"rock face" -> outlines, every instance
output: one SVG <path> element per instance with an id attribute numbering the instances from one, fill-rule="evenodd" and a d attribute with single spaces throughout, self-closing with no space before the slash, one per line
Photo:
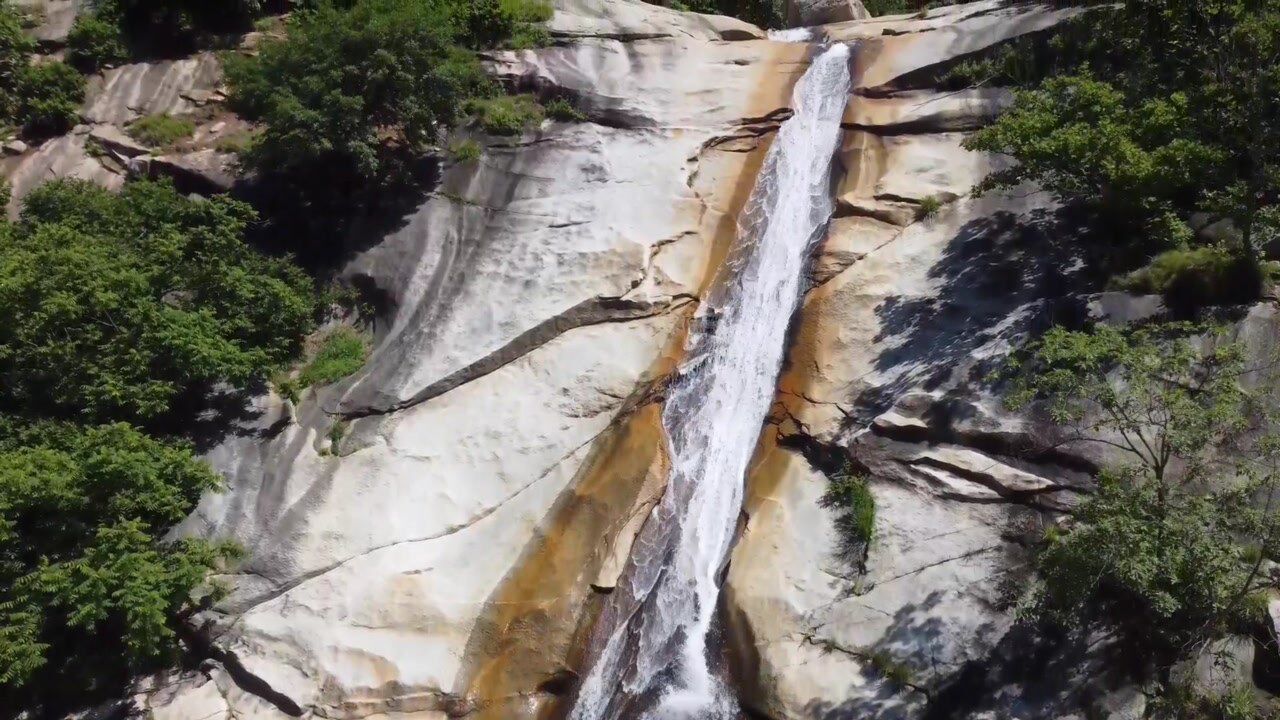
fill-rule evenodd
<path id="1" fill-rule="evenodd" d="M 864 19 L 871 17 L 860 0 L 788 0 L 786 4 L 786 21 L 789 27 L 806 27 Z"/>
<path id="2" fill-rule="evenodd" d="M 77 15 L 88 3 L 84 0 L 15 0 L 14 5 L 20 11 L 30 15 L 36 23 L 31 34 L 43 45 L 50 48 L 57 48 L 63 46 Z"/>
<path id="3" fill-rule="evenodd" d="M 584 664 L 582 646 L 602 598 L 626 571 L 632 542 L 665 487 L 667 460 L 658 414 L 693 311 L 713 284 L 770 137 L 790 111 L 790 89 L 806 68 L 811 47 L 769 40 L 758 28 L 727 18 L 682 13 L 633 0 L 557 0 L 550 48 L 489 54 L 491 70 L 515 89 L 572 97 L 587 122 L 549 122 L 517 138 L 475 137 L 485 148 L 478 161 L 444 166 L 439 184 L 406 214 L 371 224 L 342 275 L 378 301 L 377 346 L 361 373 L 290 403 L 270 394 L 254 398 L 207 452 L 229 487 L 204 499 L 178 532 L 236 540 L 247 554 L 225 578 L 234 591 L 200 620 L 216 651 L 202 669 L 140 687 L 136 702 L 158 720 L 538 718 L 560 711 Z M 722 601 L 726 653 L 745 707 L 771 720 L 919 717 L 935 698 L 954 717 L 1065 717 L 1144 708 L 1145 697 L 1133 687 L 1110 688 L 1092 709 L 1072 693 L 1097 666 L 1064 661 L 1044 686 L 991 680 L 980 670 L 1022 657 L 1004 592 L 1025 573 L 1025 538 L 1078 500 L 1098 459 L 1081 448 L 1059 446 L 1053 429 L 1008 413 L 976 384 L 1011 344 L 1066 309 L 1130 318 L 1151 311 L 1151 301 L 1104 295 L 1085 302 L 1069 246 L 1054 234 L 1052 203 L 1034 190 L 970 199 L 971 185 L 1003 161 L 963 150 L 964 134 L 990 121 L 1010 100 L 1002 90 L 938 93 L 933 84 L 949 64 L 1081 12 L 986 0 L 912 16 L 858 21 L 856 2 L 824 34 L 860 44 L 833 192 L 839 208 L 817 257 L 776 401 L 750 473 L 741 536 L 729 561 Z M 192 111 L 191 90 L 216 84 L 216 72 L 198 58 L 145 68 L 122 68 L 102 78 L 84 113 L 94 123 L 117 126 L 142 113 Z M 879 512 L 871 546 L 853 550 L 834 535 L 833 516 L 818 502 L 832 474 L 846 469 L 868 473 Z M 47 172 L 21 155 L 27 174 L 95 173 L 83 160 L 85 132 L 41 146 Z M 1243 326 L 1256 345 L 1272 337 L 1273 309 L 1261 308 Z M 911 671 L 906 687 L 891 687 L 882 677 L 886 659 Z M 795 3 L 814 14 L 831 3 Z M 924 218 L 926 197 L 943 205 Z"/>

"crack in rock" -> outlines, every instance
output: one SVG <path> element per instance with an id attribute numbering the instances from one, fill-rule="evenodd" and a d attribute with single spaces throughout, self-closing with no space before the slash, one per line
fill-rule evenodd
<path id="1" fill-rule="evenodd" d="M 230 615 L 242 617 L 258 607 L 282 596 L 311 580 L 331 572 L 363 557 L 396 546 L 434 541 L 460 532 L 489 517 L 530 488 L 547 477 L 570 458 L 593 443 L 602 435 L 609 430 L 608 425 L 557 459 L 540 474 L 505 497 L 463 521 L 424 536 L 402 539 L 374 546 L 319 568 L 306 572 L 262 595 L 248 600 L 248 604 Z M 246 571 L 238 574 L 255 575 L 270 580 L 258 572 Z"/>
<path id="2" fill-rule="evenodd" d="M 679 293 L 666 302 L 652 302 L 627 299 L 623 297 L 605 296 L 589 299 L 528 329 L 493 352 L 424 387 L 408 399 L 385 405 L 377 405 L 347 410 L 340 406 L 326 409 L 327 413 L 349 420 L 393 414 L 422 404 L 456 388 L 492 373 L 540 348 L 565 333 L 584 327 L 652 318 L 675 312 L 696 301 L 695 297 Z"/>

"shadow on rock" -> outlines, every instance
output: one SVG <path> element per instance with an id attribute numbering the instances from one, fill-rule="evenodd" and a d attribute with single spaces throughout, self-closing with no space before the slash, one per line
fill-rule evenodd
<path id="1" fill-rule="evenodd" d="M 869 389 L 857 397 L 858 408 L 873 415 L 888 409 L 905 392 L 915 389 L 935 392 L 949 383 L 983 382 L 997 366 L 991 358 L 983 358 L 981 350 L 1040 332 L 1054 322 L 1073 324 L 1084 318 L 1085 304 L 1079 294 L 1093 289 L 1082 251 L 1081 234 L 1058 214 L 1039 209 L 1026 217 L 1004 212 L 970 221 L 950 240 L 940 260 L 929 271 L 927 277 L 938 284 L 937 293 L 929 297 L 890 296 L 875 310 L 882 329 L 874 340 L 885 347 L 874 363 L 877 371 L 894 376 L 888 383 Z"/>

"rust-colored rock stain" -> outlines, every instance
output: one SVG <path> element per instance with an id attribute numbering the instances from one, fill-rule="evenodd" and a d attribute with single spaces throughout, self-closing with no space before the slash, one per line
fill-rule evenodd
<path id="1" fill-rule="evenodd" d="M 576 685 L 583 652 L 608 587 L 622 569 L 637 531 L 665 486 L 668 463 L 661 416 L 665 380 L 679 364 L 696 304 L 690 304 L 656 364 L 646 374 L 647 380 L 596 443 L 570 486 L 551 510 L 535 538 L 489 600 L 469 640 L 464 668 L 456 684 L 461 713 L 479 720 L 513 720 L 554 717 L 564 710 L 556 700 Z M 710 291 L 736 234 L 736 220 L 749 195 L 774 133 L 758 124 L 739 135 L 704 147 L 697 159 L 698 171 L 690 183 L 706 204 L 700 231 L 710 242 L 698 297 Z M 807 67 L 796 60 L 803 48 L 772 43 L 764 48 L 777 57 L 761 66 L 781 75 L 762 82 L 752 106 L 784 107 L 791 87 Z"/>

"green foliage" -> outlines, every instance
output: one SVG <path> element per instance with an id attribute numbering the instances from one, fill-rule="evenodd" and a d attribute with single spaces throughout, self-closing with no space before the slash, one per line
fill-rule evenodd
<path id="1" fill-rule="evenodd" d="M 836 515 L 835 524 L 840 543 L 840 555 L 860 566 L 864 561 L 875 531 L 876 506 L 874 497 L 870 491 L 866 477 L 856 473 L 848 466 L 831 478 L 827 489 L 820 501 L 821 506 L 834 511 Z"/>
<path id="2" fill-rule="evenodd" d="M 920 199 L 919 204 L 918 214 L 921 219 L 930 219 L 936 216 L 940 211 L 942 206 L 942 202 L 940 198 L 934 195 L 929 195 Z"/>
<path id="3" fill-rule="evenodd" d="M 1025 616 L 1072 626 L 1088 624 L 1101 608 L 1117 627 L 1158 657 L 1168 660 L 1180 649 L 1254 620 L 1248 598 L 1270 583 L 1259 571 L 1265 557 L 1276 557 L 1280 544 L 1272 504 L 1277 441 L 1268 436 L 1244 445 L 1257 409 L 1237 381 L 1244 371 L 1242 349 L 1208 332 L 1199 344 L 1185 338 L 1204 329 L 1182 323 L 1125 330 L 1102 326 L 1087 333 L 1054 328 L 1033 345 L 1011 400 L 1015 407 L 1037 399 L 1056 422 L 1075 430 L 1078 440 L 1104 444 L 1122 453 L 1129 463 L 1103 472 L 1096 494 L 1084 502 L 1064 529 L 1051 529 L 1036 560 L 1041 582 L 1022 609 Z M 1242 460 L 1239 466 L 1225 468 L 1218 451 L 1229 444 Z"/>
<path id="4" fill-rule="evenodd" d="M 501 46 L 548 12 L 545 3 L 508 0 L 356 0 L 344 3 L 324 2 L 291 18 L 285 38 L 266 42 L 256 57 L 229 56 L 226 69 L 232 88 L 231 103 L 241 114 L 265 124 L 265 131 L 242 160 L 268 178 L 276 194 L 273 210 L 281 225 L 318 235 L 341 233 L 347 219 L 359 209 L 393 204 L 415 185 L 417 165 L 448 128 L 460 122 L 467 100 L 492 95 L 497 89 L 481 68 L 473 50 Z"/>
<path id="5" fill-rule="evenodd" d="M 238 155 L 246 153 L 252 148 L 257 136 L 255 133 L 248 131 L 238 131 L 229 133 L 219 138 L 216 142 L 214 147 L 217 151 L 225 153 L 233 153 Z"/>
<path id="6" fill-rule="evenodd" d="M 546 116 L 558 121 L 571 122 L 582 122 L 587 120 L 587 116 L 575 107 L 569 100 L 562 98 L 555 98 L 545 105 L 545 112 Z"/>
<path id="7" fill-rule="evenodd" d="M 18 104 L 20 78 L 29 63 L 29 57 L 35 49 L 35 43 L 23 30 L 21 19 L 7 0 L 0 0 L 0 121 L 8 120 L 16 115 Z"/>
<path id="8" fill-rule="evenodd" d="M 1280 233 L 1280 43 L 1280 5 L 1252 0 L 1129 0 L 1091 10 L 1071 26 L 1072 37 L 1083 39 L 1075 50 L 1060 42 L 1061 56 L 1075 60 L 1054 67 L 1066 75 L 1051 78 L 1038 88 L 1018 93 L 1012 111 L 968 141 L 969 148 L 1012 155 L 1020 165 L 990 177 L 976 189 L 1006 188 L 1025 180 L 1040 183 L 1060 200 L 1086 211 L 1116 246 L 1112 270 L 1130 270 L 1154 254 L 1179 247 L 1168 238 L 1171 218 L 1185 218 L 1198 210 L 1231 219 L 1241 235 L 1228 250 L 1257 265 L 1260 248 Z M 970 67 L 957 75 L 977 75 L 982 71 Z"/>
<path id="9" fill-rule="evenodd" d="M 1023 610 L 1025 614 L 1071 624 L 1087 622 L 1087 614 L 1097 612 L 1096 600 L 1100 600 L 1112 616 L 1121 619 L 1124 631 L 1156 651 L 1169 654 L 1189 642 L 1220 634 L 1252 619 L 1245 616 L 1240 591 L 1253 581 L 1238 534 L 1257 530 L 1260 522 L 1245 493 L 1173 494 L 1161 499 L 1162 485 L 1154 479 L 1130 472 L 1103 475 L 1096 495 L 1080 506 L 1068 531 L 1049 534 L 1036 562 L 1041 581 L 1040 591 Z"/>
<path id="10" fill-rule="evenodd" d="M 72 65 L 85 72 L 95 72 L 105 67 L 121 64 L 129 59 L 130 53 L 123 34 L 117 20 L 98 13 L 87 13 L 78 16 L 74 22 L 67 37 L 68 59 Z"/>
<path id="11" fill-rule="evenodd" d="M 7 709 L 59 715 L 75 703 L 119 691 L 129 672 L 144 670 L 171 657 L 177 646 L 172 623 L 210 570 L 232 553 L 229 548 L 192 540 L 168 542 L 159 538 L 190 511 L 201 492 L 219 487 L 218 477 L 185 446 L 153 440 L 124 424 L 82 428 L 62 423 L 25 424 L 5 418 L 0 435 L 0 701 Z"/>
<path id="12" fill-rule="evenodd" d="M 482 154 L 482 147 L 478 142 L 472 139 L 466 139 L 451 146 L 450 151 L 450 155 L 456 162 L 463 163 L 473 162 L 479 159 Z"/>
<path id="13" fill-rule="evenodd" d="M 27 133 L 38 136 L 60 134 L 71 128 L 78 119 L 78 110 L 84 96 L 85 88 L 84 78 L 73 68 L 63 62 L 49 61 L 26 66 L 18 73 L 16 118 Z"/>
<path id="14" fill-rule="evenodd" d="M 188 118 L 180 118 L 165 114 L 152 114 L 139 119 L 130 124 L 126 129 L 129 135 L 152 148 L 162 148 L 171 146 L 178 142 L 191 136 L 195 129 L 195 122 Z"/>
<path id="15" fill-rule="evenodd" d="M 131 183 L 118 196 L 84 182 L 49 182 L 29 195 L 12 237 L 0 250 L 0 301 L 13 315 L 0 330 L 0 372 L 5 378 L 5 401 L 26 411 L 92 419 L 120 418 L 147 421 L 167 412 L 178 395 L 216 382 L 244 383 L 291 359 L 310 324 L 314 309 L 311 282 L 288 262 L 263 257 L 243 244 L 242 233 L 255 216 L 248 206 L 225 197 L 190 201 L 162 183 Z"/>
<path id="16" fill-rule="evenodd" d="M 516 96 L 501 96 L 471 101 L 467 107 L 467 111 L 486 132 L 496 135 L 516 135 L 529 126 L 542 122 L 544 111 L 532 95 L 518 95 Z"/>
<path id="17" fill-rule="evenodd" d="M 889 651 L 882 649 L 875 649 L 864 656 L 865 661 L 870 669 L 882 677 L 891 688 L 899 691 L 913 686 L 915 675 L 910 666 L 894 657 Z"/>
<path id="18" fill-rule="evenodd" d="M 359 370 L 363 365 L 369 354 L 369 346 L 365 337 L 358 331 L 348 326 L 340 326 L 324 336 L 316 353 L 297 375 L 296 383 L 300 389 L 316 385 L 323 385 L 335 382 Z"/>
<path id="19" fill-rule="evenodd" d="M 1037 89 L 1019 92 L 1013 108 L 995 124 L 976 133 L 964 143 L 968 149 L 1013 155 L 1020 164 L 989 176 L 976 187 L 977 192 L 1014 187 L 1025 181 L 1037 182 L 1061 201 L 1082 201 L 1113 225 L 1130 230 L 1142 228 L 1149 219 L 1169 212 L 1173 200 L 1190 192 L 1225 161 L 1222 152 L 1185 134 L 1189 119 L 1188 97 L 1180 94 L 1150 99 L 1131 107 L 1123 93 L 1109 83 L 1086 76 L 1053 77 Z"/>
<path id="20" fill-rule="evenodd" d="M 1170 250 L 1158 255 L 1146 266 L 1120 279 L 1116 286 L 1131 292 L 1146 294 L 1161 294 L 1165 296 L 1167 306 L 1182 314 L 1187 314 L 1202 306 L 1245 303 L 1257 298 L 1262 291 L 1263 279 L 1260 266 L 1236 254 L 1217 247 L 1197 247 L 1199 248 Z"/>

